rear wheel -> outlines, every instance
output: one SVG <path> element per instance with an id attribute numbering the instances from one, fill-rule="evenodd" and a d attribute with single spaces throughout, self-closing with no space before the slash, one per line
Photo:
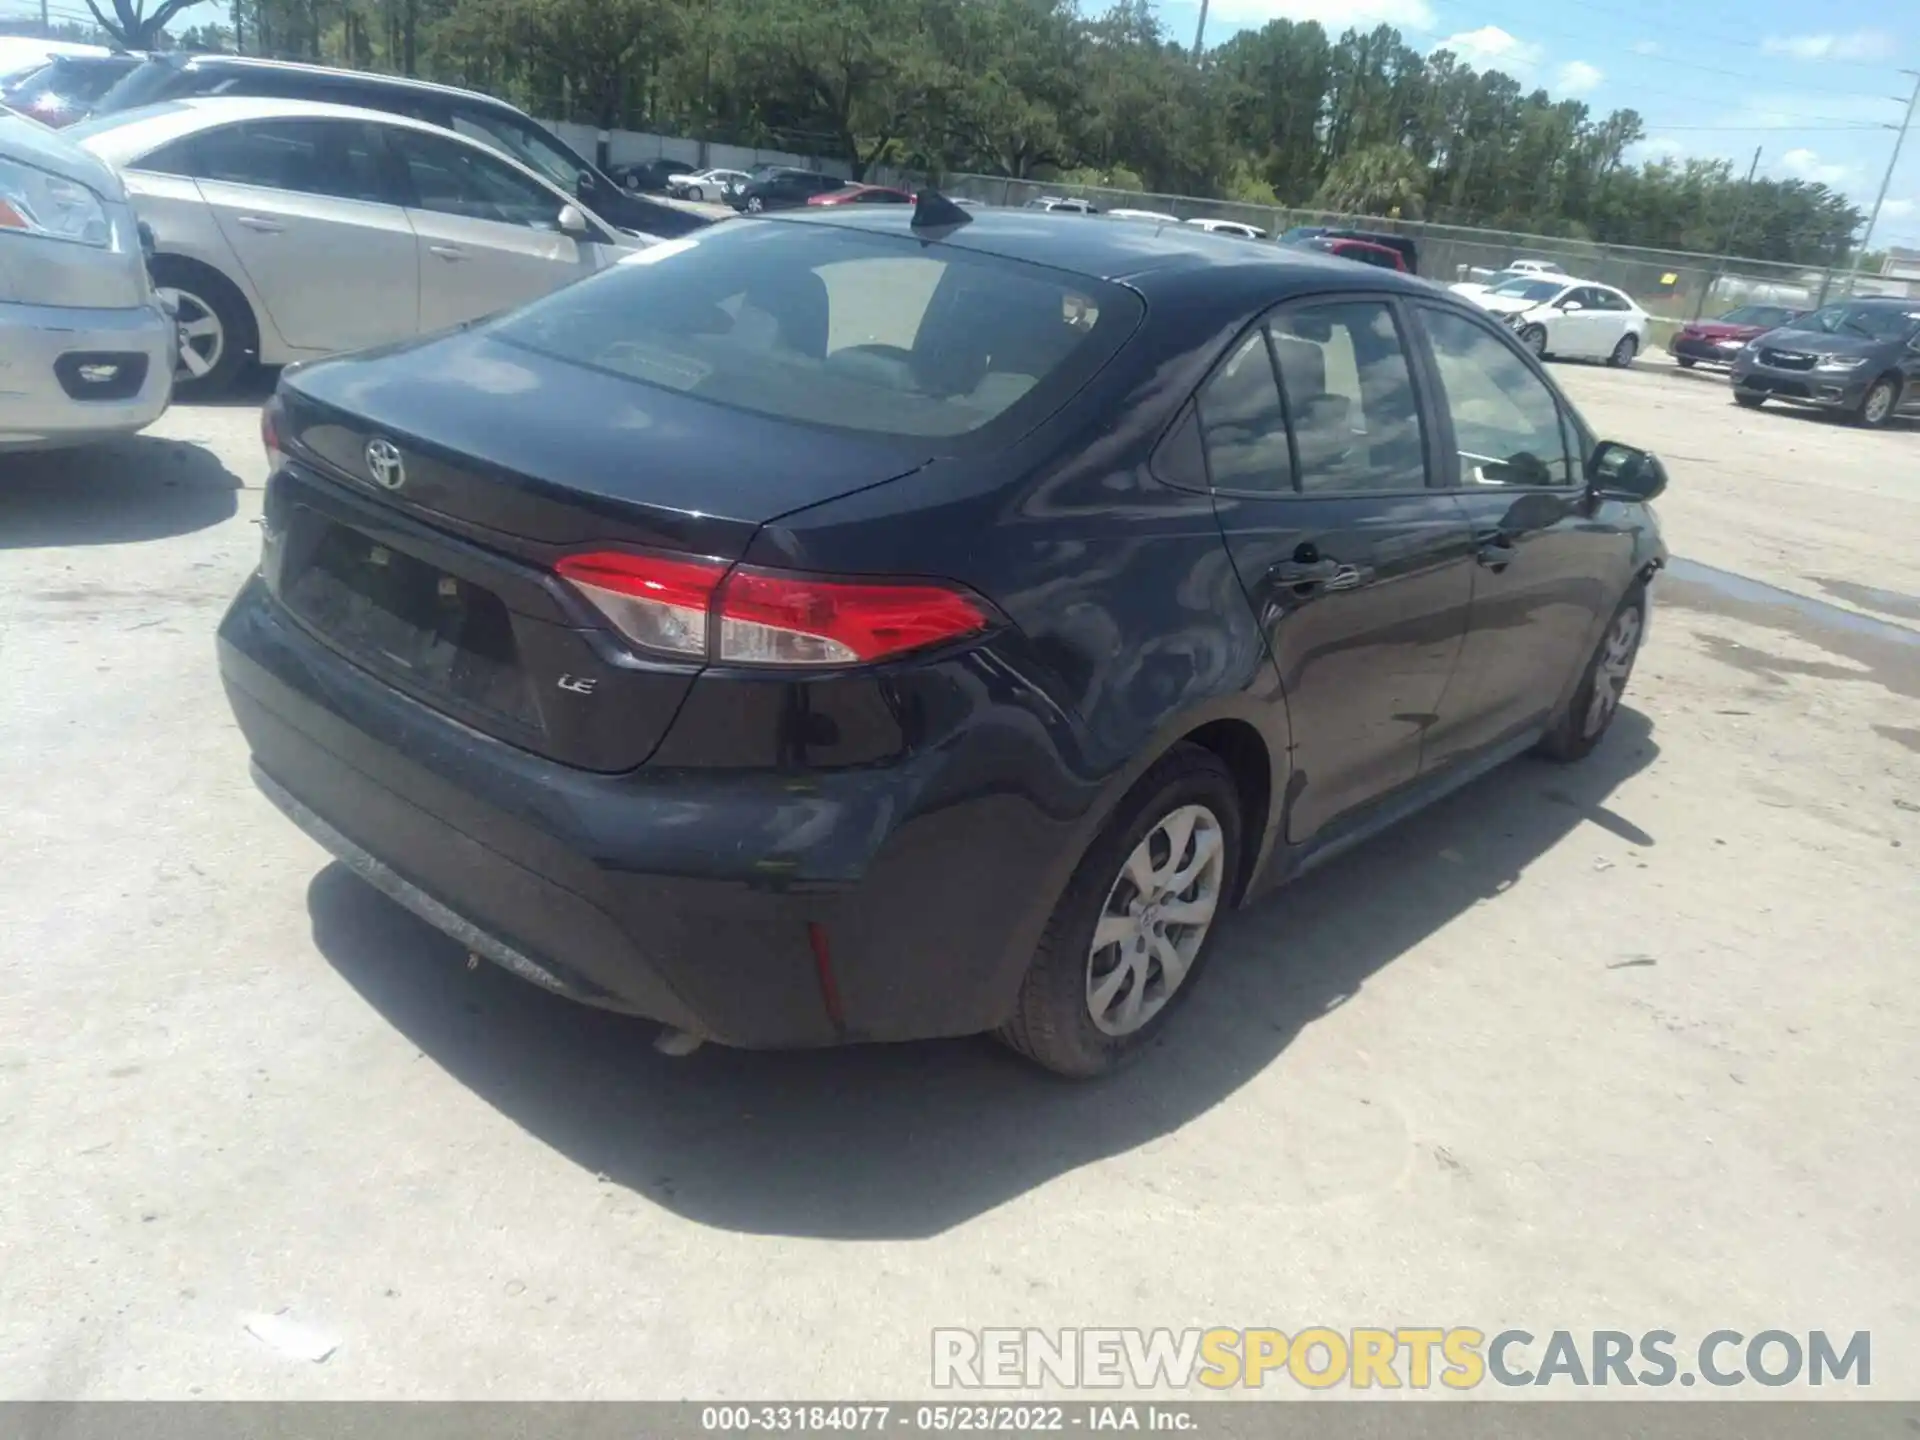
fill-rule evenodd
<path id="1" fill-rule="evenodd" d="M 1237 872 L 1241 841 L 1238 790 L 1221 759 L 1200 747 L 1181 744 L 1136 784 L 1081 860 L 1041 938 L 1012 1017 L 999 1033 L 1001 1040 L 1051 1071 L 1074 1078 L 1096 1077 L 1123 1064 L 1151 1042 L 1192 986 Z"/>
<path id="2" fill-rule="evenodd" d="M 1896 408 L 1899 395 L 1899 382 L 1891 376 L 1885 376 L 1874 382 L 1867 391 L 1855 416 L 1857 424 L 1870 428 L 1879 428 L 1885 425 L 1892 416 Z"/>
<path id="3" fill-rule="evenodd" d="M 244 370 L 258 349 L 258 337 L 250 308 L 238 289 L 217 271 L 196 262 L 163 255 L 151 263 L 155 292 L 174 309 L 179 339 L 175 371 L 175 392 L 185 398 L 208 398 L 226 391 Z"/>
<path id="4" fill-rule="evenodd" d="M 1737 388 L 1733 391 L 1735 402 L 1743 407 L 1757 409 L 1766 403 L 1767 395 L 1761 391 L 1743 390 Z"/>
<path id="5" fill-rule="evenodd" d="M 1613 723 L 1644 637 L 1648 602 L 1645 584 L 1636 582 L 1611 618 L 1571 700 L 1556 726 L 1541 740 L 1538 751 L 1549 758 L 1565 762 L 1583 758 L 1595 748 Z"/>
<path id="6" fill-rule="evenodd" d="M 1637 354 L 1638 342 L 1636 336 L 1629 334 L 1622 337 L 1613 350 L 1609 358 L 1609 364 L 1615 368 L 1630 368 Z"/>
<path id="7" fill-rule="evenodd" d="M 1519 334 L 1520 341 L 1536 358 L 1545 359 L 1547 351 L 1547 332 L 1543 326 L 1535 324 L 1526 326 Z"/>
<path id="8" fill-rule="evenodd" d="M 1677 366 L 1682 369 L 1690 369 L 1694 367 L 1697 362 L 1695 357 L 1685 356 L 1676 356 L 1675 359 Z"/>

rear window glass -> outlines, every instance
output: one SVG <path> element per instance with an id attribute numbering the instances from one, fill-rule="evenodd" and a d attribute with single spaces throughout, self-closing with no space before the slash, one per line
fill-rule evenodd
<path id="1" fill-rule="evenodd" d="M 599 277 L 556 293 L 494 324 L 497 337 L 567 361 L 748 411 L 848 430 L 902 437 L 959 437 L 1006 417 L 1009 424 L 1041 418 L 1077 389 L 1133 331 L 1142 309 L 1131 293 L 1103 282 L 905 239 L 787 222 L 731 221 L 707 233 L 637 253 Z"/>

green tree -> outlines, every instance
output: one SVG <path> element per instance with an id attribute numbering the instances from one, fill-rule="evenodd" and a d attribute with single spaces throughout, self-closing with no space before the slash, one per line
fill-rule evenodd
<path id="1" fill-rule="evenodd" d="M 1334 162 L 1314 199 L 1315 206 L 1334 213 L 1391 216 L 1418 220 L 1423 208 L 1428 175 L 1412 152 L 1396 145 L 1377 145 L 1344 154 Z"/>

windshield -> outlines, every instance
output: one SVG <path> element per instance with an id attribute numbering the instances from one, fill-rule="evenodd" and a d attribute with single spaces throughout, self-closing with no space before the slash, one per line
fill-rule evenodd
<path id="1" fill-rule="evenodd" d="M 53 97 L 81 107 L 92 103 L 113 86 L 118 78 L 137 63 L 130 60 L 123 63 L 96 59 L 81 60 L 69 57 L 56 59 L 7 91 L 8 101 L 19 108 L 28 108 L 43 97 Z"/>
<path id="2" fill-rule="evenodd" d="M 1498 296 L 1540 302 L 1552 300 L 1567 288 L 1564 281 L 1543 279 L 1523 276 L 1500 284 L 1494 287 L 1491 293 Z"/>
<path id="3" fill-rule="evenodd" d="M 95 109 L 103 114 L 140 107 L 171 97 L 176 82 L 183 73 L 178 64 L 156 57 L 138 65 L 106 90 L 101 96 Z"/>
<path id="4" fill-rule="evenodd" d="M 1057 406 L 1131 333 L 1141 313 L 1138 300 L 1106 283 L 852 230 L 777 223 L 736 223 L 638 253 L 597 278 L 569 287 L 495 323 L 496 337 L 568 362 L 758 414 L 873 434 L 927 438 L 964 436 L 1017 409 L 1034 421 Z"/>
<path id="5" fill-rule="evenodd" d="M 594 171 L 591 164 L 531 121 L 521 121 L 510 115 L 492 113 L 484 110 L 460 110 L 455 113 L 453 127 L 455 131 L 497 146 L 539 173 L 569 194 L 575 192 L 581 173 Z"/>
<path id="6" fill-rule="evenodd" d="M 1791 328 L 1797 331 L 1843 335 L 1872 340 L 1905 339 L 1920 331 L 1920 311 L 1910 312 L 1890 306 L 1868 306 L 1856 304 L 1840 304 L 1824 307 L 1793 322 Z"/>
<path id="7" fill-rule="evenodd" d="M 1793 317 L 1793 312 L 1784 306 L 1748 305 L 1735 308 L 1718 318 L 1720 323 L 1768 328 L 1775 328 L 1787 324 Z"/>

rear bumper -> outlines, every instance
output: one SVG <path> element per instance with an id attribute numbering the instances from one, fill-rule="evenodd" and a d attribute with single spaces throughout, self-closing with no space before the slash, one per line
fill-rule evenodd
<path id="1" fill-rule="evenodd" d="M 171 399 L 176 338 L 174 322 L 158 304 L 125 309 L 91 309 L 0 303 L 0 449 L 28 449 L 75 444 L 145 428 L 165 411 Z"/>
<path id="2" fill-rule="evenodd" d="M 318 644 L 285 615 L 257 579 L 244 589 L 220 626 L 220 663 L 227 694 L 269 798 L 351 868 L 478 954 L 574 999 L 655 1019 L 736 1046 L 771 1048 L 979 1033 L 1006 1018 L 1043 925 L 1080 849 L 1082 822 L 1025 796 L 1022 771 L 1039 757 L 1000 724 L 889 765 L 801 772 L 648 768 L 615 776 L 571 769 L 472 731 L 387 687 Z M 820 971 L 823 941 L 832 980 Z"/>

